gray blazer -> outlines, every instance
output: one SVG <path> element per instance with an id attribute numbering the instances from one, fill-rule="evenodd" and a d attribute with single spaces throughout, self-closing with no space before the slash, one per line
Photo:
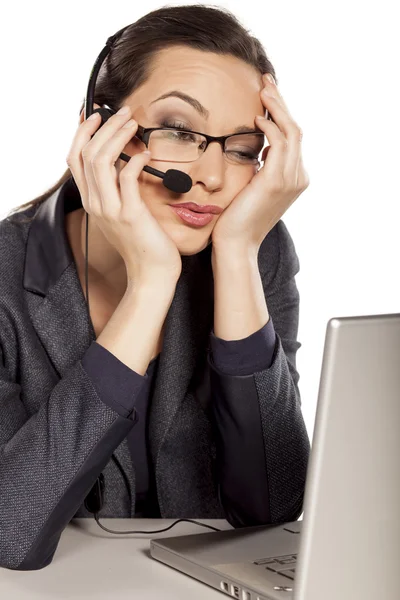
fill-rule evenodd
<path id="1" fill-rule="evenodd" d="M 108 483 L 102 516 L 131 517 L 135 514 L 135 474 L 126 439 L 134 421 L 118 414 L 101 400 L 81 361 L 89 346 L 96 338 L 64 227 L 64 205 L 59 196 L 63 186 L 38 208 L 31 207 L 12 216 L 14 221 L 37 214 L 31 224 L 12 223 L 6 218 L 0 223 L 0 566 L 23 570 L 43 568 L 51 562 L 63 530 L 73 517 L 91 517 L 82 503 L 101 471 Z M 273 362 L 269 368 L 244 376 L 226 375 L 211 367 L 206 359 L 213 322 L 213 281 L 211 263 L 211 246 L 194 256 L 182 256 L 182 271 L 166 320 L 162 351 L 149 414 L 149 448 L 154 468 L 161 516 L 165 518 L 226 518 L 214 474 L 216 446 L 208 409 L 214 398 L 241 404 L 251 397 L 258 403 L 268 472 L 271 523 L 295 520 L 301 515 L 310 445 L 302 415 L 296 363 L 299 300 L 295 279 L 299 264 L 292 239 L 281 219 L 263 241 L 259 250 L 258 263 L 268 308 L 277 336 L 277 344 Z"/>

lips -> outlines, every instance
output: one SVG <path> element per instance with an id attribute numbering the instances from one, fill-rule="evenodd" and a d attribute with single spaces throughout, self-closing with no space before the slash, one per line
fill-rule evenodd
<path id="1" fill-rule="evenodd" d="M 219 206 L 213 205 L 200 205 L 196 203 L 191 202 L 187 203 L 175 203 L 170 205 L 177 208 L 187 208 L 192 211 L 198 213 L 219 214 L 223 211 Z"/>
<path id="2" fill-rule="evenodd" d="M 175 206 L 170 205 L 171 208 L 183 222 L 189 225 L 196 227 L 202 227 L 212 222 L 215 216 L 211 213 L 205 213 L 201 214 L 179 205 Z"/>

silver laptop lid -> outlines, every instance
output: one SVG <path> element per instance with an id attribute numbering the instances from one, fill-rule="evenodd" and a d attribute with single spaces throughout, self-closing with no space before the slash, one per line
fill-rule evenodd
<path id="1" fill-rule="evenodd" d="M 400 596 L 399 568 L 400 558 L 400 314 L 331 318 L 327 324 L 316 415 L 304 502 L 304 519 L 296 573 L 294 600 L 374 600 L 378 598 L 397 600 Z"/>

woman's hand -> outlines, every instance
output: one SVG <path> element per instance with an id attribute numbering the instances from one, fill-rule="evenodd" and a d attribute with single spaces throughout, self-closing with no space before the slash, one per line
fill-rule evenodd
<path id="1" fill-rule="evenodd" d="M 93 120 L 84 120 L 79 126 L 74 138 L 67 158 L 67 162 L 81 195 L 83 207 L 101 230 L 108 241 L 120 254 L 126 265 L 128 281 L 146 281 L 155 277 L 176 283 L 181 273 L 182 265 L 180 253 L 176 245 L 161 227 L 140 196 L 138 178 L 143 168 L 149 161 L 149 155 L 142 153 L 135 154 L 121 169 L 118 176 L 115 164 L 124 148 L 136 132 L 138 124 L 132 120 L 130 108 L 127 114 L 114 114 L 99 128 L 101 120 L 98 112 Z"/>
<path id="2" fill-rule="evenodd" d="M 262 241 L 290 206 L 309 185 L 309 179 L 302 163 L 301 146 L 302 132 L 291 116 L 284 101 L 277 88 L 264 74 L 263 79 L 265 86 L 260 93 L 263 104 L 273 117 L 274 122 L 263 118 L 255 118 L 256 125 L 265 133 L 270 144 L 264 150 L 262 156 L 264 164 L 246 186 L 233 200 L 217 221 L 212 233 L 212 243 L 215 248 L 231 242 L 258 250 Z"/>

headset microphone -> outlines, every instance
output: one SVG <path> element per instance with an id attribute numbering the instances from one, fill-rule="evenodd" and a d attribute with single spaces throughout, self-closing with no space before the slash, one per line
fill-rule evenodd
<path id="1" fill-rule="evenodd" d="M 170 190 L 177 193 L 187 193 L 192 187 L 192 180 L 189 175 L 181 171 L 174 169 L 170 169 L 165 173 L 152 167 L 145 165 L 143 170 L 158 177 L 162 178 L 163 185 Z M 99 128 L 116 112 L 111 109 L 102 107 L 94 110 L 93 113 L 99 112 L 102 120 Z M 128 163 L 131 157 L 122 152 L 119 157 Z"/>

